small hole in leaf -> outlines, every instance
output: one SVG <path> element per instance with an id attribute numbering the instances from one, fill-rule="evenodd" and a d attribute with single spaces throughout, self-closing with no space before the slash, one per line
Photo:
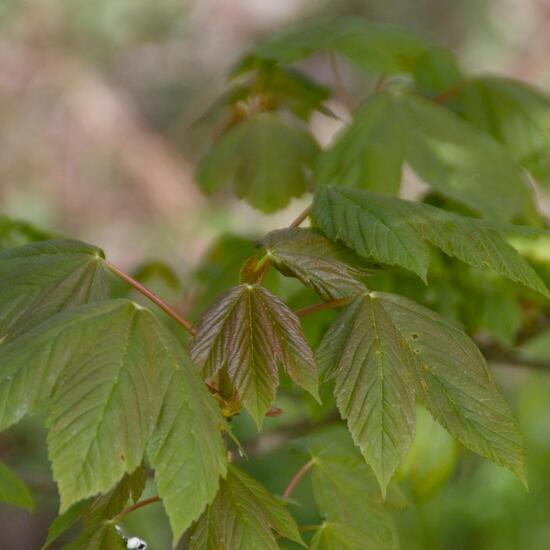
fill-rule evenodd
<path id="1" fill-rule="evenodd" d="M 411 335 L 411 339 L 413 340 L 417 340 L 419 337 L 419 335 L 415 333 L 412 333 Z"/>

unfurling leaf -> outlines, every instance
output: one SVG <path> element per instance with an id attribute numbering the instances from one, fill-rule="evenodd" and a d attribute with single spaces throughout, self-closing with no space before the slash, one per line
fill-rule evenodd
<path id="1" fill-rule="evenodd" d="M 313 289 L 325 300 L 337 299 L 355 295 L 365 291 L 364 285 L 358 281 L 356 277 L 363 277 L 375 270 L 375 266 L 366 261 L 344 245 L 335 243 L 327 239 L 318 230 L 303 228 L 276 230 L 263 237 L 259 242 L 265 249 L 274 264 L 283 275 L 295 277 L 307 286 Z"/>
<path id="2" fill-rule="evenodd" d="M 320 345 L 317 356 L 324 377 L 334 377 L 337 403 L 343 417 L 347 418 L 350 431 L 368 463 L 372 465 L 383 491 L 411 444 L 415 419 L 414 398 L 415 394 L 437 421 L 465 446 L 498 464 L 509 468 L 523 480 L 523 442 L 507 405 L 497 389 L 483 357 L 471 339 L 460 330 L 431 311 L 407 299 L 391 294 L 374 292 L 356 298 L 337 318 Z"/>
<path id="3" fill-rule="evenodd" d="M 517 216 L 535 217 L 533 193 L 519 166 L 514 162 L 506 148 L 449 110 L 430 101 L 409 93 L 387 91 L 372 96 L 355 114 L 353 123 L 343 131 L 330 148 L 318 157 L 317 174 L 319 183 L 361 187 L 377 192 L 395 194 L 399 188 L 402 164 L 406 161 L 420 178 L 444 196 L 457 201 L 486 217 L 507 222 Z"/>
<path id="4" fill-rule="evenodd" d="M 0 253 L 0 343 L 5 343 L 16 336 L 28 330 L 62 310 L 106 298 L 108 294 L 106 279 L 106 271 L 103 263 L 104 253 L 98 248 L 78 241 L 54 240 L 35 243 L 6 250 Z"/>
<path id="5" fill-rule="evenodd" d="M 516 250 L 504 240 L 503 235 L 514 230 L 515 226 L 508 226 L 462 216 L 426 204 L 386 197 L 360 190 L 343 187 L 323 186 L 316 192 L 312 214 L 314 221 L 327 236 L 334 240 L 341 240 L 365 258 L 391 265 L 397 265 L 417 273 L 422 279 L 426 279 L 430 257 L 428 244 L 434 245 L 448 255 L 453 256 L 470 265 L 484 270 L 490 268 L 499 274 L 534 290 L 549 298 L 548 290 L 538 275 Z"/>
<path id="6" fill-rule="evenodd" d="M 34 501 L 32 495 L 27 487 L 12 470 L 0 462 L 0 502 L 5 503 L 25 509 L 30 510 L 34 509 Z"/>
<path id="7" fill-rule="evenodd" d="M 317 398 L 317 371 L 313 356 L 296 316 L 283 302 L 259 285 L 241 284 L 231 289 L 219 298 L 204 314 L 199 323 L 191 348 L 191 358 L 202 370 L 203 376 L 210 380 L 222 371 L 226 372 L 244 404 L 259 425 L 274 399 L 279 380 L 278 367 L 282 366 L 292 380 Z"/>
<path id="8" fill-rule="evenodd" d="M 248 549 L 275 550 L 279 549 L 274 533 L 303 545 L 296 523 L 283 504 L 255 480 L 234 466 L 230 466 L 226 480 L 221 481 L 217 496 L 193 528 L 190 535 L 189 544 L 190 550 L 239 550 Z"/>
<path id="9" fill-rule="evenodd" d="M 271 113 L 260 113 L 228 130 L 202 160 L 197 170 L 196 176 L 199 183 L 206 192 L 212 192 L 227 184 L 232 184 L 238 197 L 245 199 L 253 206 L 265 212 L 271 212 L 285 207 L 292 197 L 301 196 L 306 190 L 309 178 L 308 174 L 313 160 L 318 152 L 318 145 L 306 130 L 288 123 Z"/>
<path id="10" fill-rule="evenodd" d="M 58 314 L 0 348 L 0 398 L 3 404 L 0 420 L 0 428 L 4 429 L 29 413 L 45 409 L 47 413 L 48 447 L 54 477 L 59 485 L 62 512 L 77 501 L 111 489 L 126 473 L 132 472 L 142 463 L 145 453 L 155 471 L 156 482 L 176 538 L 195 520 L 216 492 L 219 475 L 225 473 L 225 455 L 221 438 L 222 421 L 215 404 L 181 346 L 167 328 L 149 311 L 127 300 L 116 300 L 87 305 Z"/>

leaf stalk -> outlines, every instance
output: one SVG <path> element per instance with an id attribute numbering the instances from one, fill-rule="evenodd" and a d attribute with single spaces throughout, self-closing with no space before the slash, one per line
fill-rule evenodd
<path id="1" fill-rule="evenodd" d="M 132 277 L 120 269 L 109 262 L 105 260 L 105 264 L 109 270 L 154 303 L 193 336 L 197 333 L 191 322 L 181 316 L 170 306 L 163 300 Z"/>

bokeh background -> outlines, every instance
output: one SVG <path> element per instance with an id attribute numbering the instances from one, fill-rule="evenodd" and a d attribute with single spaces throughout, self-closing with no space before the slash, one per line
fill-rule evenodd
<path id="1" fill-rule="evenodd" d="M 265 216 L 224 194 L 213 199 L 203 197 L 193 181 L 193 168 L 202 151 L 209 146 L 214 122 L 202 115 L 222 91 L 227 70 L 239 55 L 261 38 L 291 22 L 318 13 L 355 14 L 400 25 L 453 49 L 469 72 L 493 72 L 518 78 L 550 90 L 550 0 L 537 0 L 0 0 L 0 213 L 28 221 L 48 231 L 69 235 L 101 246 L 113 262 L 134 273 L 152 259 L 170 267 L 176 277 L 163 276 L 153 283 L 185 313 L 197 307 L 195 291 L 201 276 L 217 275 L 215 271 L 196 271 L 216 236 L 227 232 L 249 239 L 292 220 L 307 201 L 300 199 L 274 216 Z M 495 371 L 507 391 L 527 439 L 529 493 L 504 470 L 466 454 L 445 464 L 448 480 L 429 495 L 420 495 L 412 508 L 398 513 L 403 549 L 541 550 L 550 548 L 550 375 L 521 369 L 511 370 L 496 366 Z M 30 550 L 41 547 L 47 526 L 56 513 L 56 492 L 48 474 L 44 434 L 38 423 L 30 420 L 0 438 L 0 459 L 18 468 L 37 496 L 37 510 L 31 515 L 0 506 L 0 549 Z M 284 450 L 270 457 L 261 450 L 252 457 L 250 468 L 269 488 L 280 493 L 303 459 L 299 451 Z M 137 512 L 127 526 L 148 540 L 151 550 L 170 548 L 168 527 L 159 507 Z M 312 522 L 311 494 L 305 482 L 294 495 L 303 505 L 295 512 L 302 520 Z M 336 129 L 333 122 L 321 115 L 312 121 L 318 139 L 325 144 Z M 327 66 L 318 60 L 306 62 L 307 71 L 323 81 L 331 78 Z M 246 241 L 235 240 L 233 249 L 246 258 Z M 352 69 L 344 64 L 343 70 L 354 89 Z M 533 353 L 545 357 L 544 345 L 534 347 Z M 337 112 L 343 107 L 332 99 L 331 108 Z M 293 420 L 291 403 L 285 421 Z M 439 447 L 436 461 L 445 461 Z"/>

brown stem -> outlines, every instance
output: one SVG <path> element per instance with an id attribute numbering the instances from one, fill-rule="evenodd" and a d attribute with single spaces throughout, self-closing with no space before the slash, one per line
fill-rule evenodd
<path id="1" fill-rule="evenodd" d="M 111 522 L 116 523 L 120 521 L 125 517 L 134 511 L 153 503 L 158 502 L 161 500 L 159 496 L 155 496 L 140 501 L 122 511 L 111 519 Z"/>
<path id="2" fill-rule="evenodd" d="M 294 220 L 289 226 L 289 228 L 295 228 L 299 227 L 304 220 L 310 215 L 312 207 L 310 204 L 309 206 L 304 209 Z"/>
<path id="3" fill-rule="evenodd" d="M 351 114 L 354 110 L 354 103 L 352 98 L 347 89 L 341 74 L 339 68 L 336 57 L 332 52 L 329 56 L 330 67 L 334 77 L 335 85 L 338 93 L 347 109 Z"/>
<path id="4" fill-rule="evenodd" d="M 153 302 L 178 323 L 193 336 L 197 332 L 190 322 L 181 316 L 175 311 L 162 299 L 133 278 L 109 262 L 105 261 L 106 266 L 116 275 Z"/>
<path id="5" fill-rule="evenodd" d="M 295 312 L 296 316 L 301 317 L 326 309 L 339 307 L 343 305 L 348 304 L 351 300 L 351 298 L 343 298 L 339 299 L 334 299 L 329 301 L 311 305 L 297 310 Z"/>
<path id="6" fill-rule="evenodd" d="M 433 98 L 435 102 L 440 104 L 444 103 L 448 100 L 458 95 L 462 90 L 466 84 L 466 81 L 460 81 L 447 89 L 443 91 Z"/>
<path id="7" fill-rule="evenodd" d="M 296 473 L 286 488 L 283 494 L 283 498 L 289 498 L 295 488 L 301 479 L 314 465 L 315 461 L 312 459 L 303 465 Z"/>

